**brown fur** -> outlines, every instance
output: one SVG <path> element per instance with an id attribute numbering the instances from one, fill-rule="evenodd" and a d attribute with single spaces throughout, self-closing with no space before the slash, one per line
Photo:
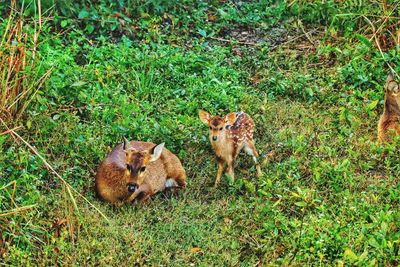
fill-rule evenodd
<path id="1" fill-rule="evenodd" d="M 97 194 L 102 199 L 115 204 L 121 204 L 126 202 L 130 202 L 137 198 L 142 203 L 146 202 L 154 193 L 164 190 L 166 186 L 167 179 L 172 179 L 176 182 L 178 186 L 184 188 L 186 185 L 186 174 L 179 159 L 167 149 L 163 147 L 160 158 L 150 163 L 151 157 L 151 151 L 156 145 L 148 142 L 130 141 L 130 149 L 124 150 L 122 145 L 117 145 L 111 153 L 103 160 L 98 169 L 95 184 Z M 135 192 L 129 192 L 127 187 L 129 183 L 133 183 L 139 186 Z M 143 172 L 139 171 L 143 167 L 147 167 Z M 130 170 L 126 167 L 130 163 Z"/>
<path id="2" fill-rule="evenodd" d="M 399 84 L 393 80 L 393 76 L 389 74 L 387 80 L 385 87 L 384 111 L 380 118 L 378 125 L 378 140 L 380 143 L 389 142 L 393 141 L 394 136 L 400 135 L 400 91 Z"/>
<path id="3" fill-rule="evenodd" d="M 199 113 L 199 117 L 201 121 L 209 126 L 209 138 L 218 160 L 218 170 L 215 182 L 215 186 L 218 185 L 226 164 L 228 165 L 228 173 L 234 180 L 234 163 L 241 149 L 244 148 L 248 154 L 252 156 L 257 168 L 257 175 L 261 176 L 261 170 L 259 165 L 257 162 L 258 153 L 254 145 L 253 137 L 254 129 L 254 122 L 250 116 L 243 112 L 236 113 L 234 112 L 228 114 L 224 117 L 216 116 L 212 116 L 208 113 L 200 109 Z"/>

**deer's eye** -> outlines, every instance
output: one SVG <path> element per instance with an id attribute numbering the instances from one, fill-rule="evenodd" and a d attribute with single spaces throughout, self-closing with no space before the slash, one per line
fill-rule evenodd
<path id="1" fill-rule="evenodd" d="M 212 130 L 212 127 L 210 125 L 209 129 Z"/>
<path id="2" fill-rule="evenodd" d="M 126 168 L 129 170 L 131 170 L 130 165 L 128 164 L 126 164 Z"/>
<path id="3" fill-rule="evenodd" d="M 221 131 L 223 128 L 222 126 L 219 130 Z"/>
<path id="4" fill-rule="evenodd" d="M 140 168 L 140 172 L 144 172 L 146 169 L 146 167 L 144 166 Z"/>

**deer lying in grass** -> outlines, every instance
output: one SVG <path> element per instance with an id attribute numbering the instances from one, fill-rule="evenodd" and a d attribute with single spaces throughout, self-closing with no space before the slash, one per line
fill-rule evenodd
<path id="1" fill-rule="evenodd" d="M 393 75 L 389 74 L 386 81 L 385 90 L 384 111 L 380 118 L 378 125 L 378 140 L 380 143 L 389 142 L 393 141 L 393 137 L 400 134 L 400 90 L 399 85 L 395 80 L 394 82 Z"/>
<path id="2" fill-rule="evenodd" d="M 167 187 L 172 187 L 177 186 L 183 188 L 186 186 L 186 175 L 179 159 L 172 153 L 168 149 L 164 148 L 164 143 L 157 145 L 147 142 L 134 141 L 130 142 L 124 138 L 124 143 L 116 146 L 112 152 L 103 160 L 98 169 L 96 177 L 96 190 L 99 197 L 107 201 L 118 205 L 135 200 L 137 200 L 141 203 L 148 201 L 151 196 L 157 192 L 162 191 Z"/>
<path id="3" fill-rule="evenodd" d="M 227 172 L 234 181 L 234 167 L 235 161 L 241 149 L 244 148 L 247 153 L 252 156 L 256 166 L 257 172 L 257 176 L 261 176 L 261 170 L 257 160 L 258 154 L 253 141 L 254 126 L 254 122 L 250 116 L 243 112 L 233 112 L 228 114 L 224 117 L 216 116 L 212 116 L 208 113 L 200 109 L 199 113 L 199 117 L 201 121 L 209 126 L 209 138 L 215 153 L 216 153 L 218 164 L 218 171 L 214 186 L 218 185 L 226 164 L 227 163 L 228 167 Z"/>

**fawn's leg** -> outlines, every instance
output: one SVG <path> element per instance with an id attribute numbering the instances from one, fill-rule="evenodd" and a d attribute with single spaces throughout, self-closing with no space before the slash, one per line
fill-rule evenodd
<path id="1" fill-rule="evenodd" d="M 233 183 L 234 181 L 234 165 L 235 161 L 232 157 L 228 162 L 228 167 L 227 172 L 230 177 L 231 177 Z"/>
<path id="2" fill-rule="evenodd" d="M 167 177 L 165 185 L 166 188 L 174 189 L 177 188 L 182 189 L 186 188 L 186 175 L 183 171 L 183 173 L 179 175 L 172 178 L 173 177 Z"/>
<path id="3" fill-rule="evenodd" d="M 176 182 L 180 188 L 185 188 L 186 186 L 186 175 L 184 171 L 182 171 L 178 176 L 173 178 Z"/>
<path id="4" fill-rule="evenodd" d="M 149 199 L 152 194 L 152 191 L 149 185 L 147 184 L 141 184 L 137 190 L 129 197 L 128 202 L 132 202 L 137 199 L 142 205 L 143 203 L 143 201 Z"/>
<path id="5" fill-rule="evenodd" d="M 144 196 L 140 198 L 139 203 L 142 205 L 144 205 L 148 203 L 152 194 L 147 192 L 147 193 L 144 194 L 146 195 L 142 195 Z"/>
<path id="6" fill-rule="evenodd" d="M 137 198 L 138 198 L 138 202 L 143 205 L 147 203 L 150 199 L 150 198 L 153 194 L 153 190 L 151 188 L 148 184 L 143 184 L 139 186 L 140 192 Z"/>
<path id="7" fill-rule="evenodd" d="M 219 158 L 217 159 L 218 163 L 218 167 L 217 176 L 215 182 L 214 187 L 217 187 L 219 185 L 221 177 L 224 171 L 225 167 L 225 161 L 223 159 Z"/>
<path id="8" fill-rule="evenodd" d="M 130 196 L 127 201 L 128 202 L 133 202 L 140 193 L 140 188 L 138 189 L 130 195 Z"/>
<path id="9" fill-rule="evenodd" d="M 233 183 L 235 179 L 234 170 L 234 166 L 237 158 L 240 152 L 243 147 L 243 143 L 240 144 L 236 144 L 233 146 L 233 150 L 231 155 L 232 155 L 228 160 L 228 167 L 227 172 L 230 177 L 231 177 Z"/>
<path id="10" fill-rule="evenodd" d="M 259 156 L 257 151 L 256 149 L 253 141 L 248 140 L 245 145 L 245 151 L 246 151 L 248 155 L 252 156 L 253 160 L 255 163 L 257 172 L 257 176 L 260 177 L 262 173 L 261 170 L 260 166 L 257 160 L 258 155 Z"/>

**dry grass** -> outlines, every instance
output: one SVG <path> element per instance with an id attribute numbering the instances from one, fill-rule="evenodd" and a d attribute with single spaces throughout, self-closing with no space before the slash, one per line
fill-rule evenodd
<path id="1" fill-rule="evenodd" d="M 78 205 L 76 200 L 74 194 L 80 197 L 100 214 L 102 218 L 109 222 L 108 218 L 91 202 L 68 183 L 64 179 L 47 161 L 36 149 L 17 133 L 16 134 L 15 129 L 10 129 L 4 121 L 0 117 L 0 122 L 7 130 L 0 135 L 7 133 L 13 137 L 15 141 L 24 143 L 36 156 L 42 160 L 47 169 L 53 173 L 61 182 L 62 186 L 63 209 L 65 210 L 66 222 L 68 226 L 70 240 L 73 242 L 79 235 L 80 226 L 77 217 L 80 216 Z M 7 228 L 8 222 L 8 217 L 16 215 L 24 216 L 24 212 L 32 209 L 37 205 L 30 205 L 19 207 L 14 200 L 17 187 L 16 181 L 12 181 L 6 185 L 0 187 L 0 192 L 4 190 L 7 193 L 6 189 L 13 185 L 12 193 L 9 196 L 10 201 L 9 210 L 3 211 L 0 205 L 0 230 L 7 230 L 10 232 Z M 2 249 L 5 241 L 9 242 L 11 240 L 7 240 L 0 234 L 0 255 L 6 251 Z"/>
<path id="2" fill-rule="evenodd" d="M 7 22 L 0 44 L 0 73 L 1 77 L 0 84 L 0 117 L 7 121 L 20 119 L 27 107 L 44 83 L 51 72 L 52 69 L 42 72 L 41 67 L 38 63 L 38 52 L 37 54 L 38 41 L 42 26 L 41 12 L 39 11 L 37 17 L 33 21 L 33 29 L 31 24 L 27 24 L 23 16 L 23 10 L 17 10 L 16 0 L 12 0 L 10 12 Z M 40 10 L 40 0 L 36 1 L 39 10 Z"/>

